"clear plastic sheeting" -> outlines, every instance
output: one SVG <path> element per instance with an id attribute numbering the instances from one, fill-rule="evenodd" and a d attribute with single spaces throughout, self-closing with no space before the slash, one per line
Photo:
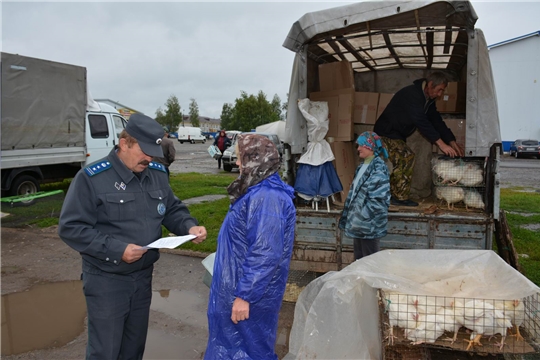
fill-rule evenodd
<path id="1" fill-rule="evenodd" d="M 284 359 L 378 359 L 382 357 L 383 346 L 381 342 L 377 293 L 379 289 L 407 294 L 502 300 L 525 298 L 539 293 L 540 288 L 502 260 L 495 252 L 488 250 L 385 250 L 356 261 L 339 272 L 329 272 L 310 283 L 301 293 L 296 304 L 294 320 L 289 343 L 289 353 Z"/>

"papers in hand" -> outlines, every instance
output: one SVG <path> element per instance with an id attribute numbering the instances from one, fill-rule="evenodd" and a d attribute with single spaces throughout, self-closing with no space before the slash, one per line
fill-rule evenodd
<path id="1" fill-rule="evenodd" d="M 142 249 L 160 248 L 164 248 L 173 249 L 183 244 L 196 238 L 198 236 L 189 234 L 191 235 L 177 236 L 161 238 L 141 248 Z"/>

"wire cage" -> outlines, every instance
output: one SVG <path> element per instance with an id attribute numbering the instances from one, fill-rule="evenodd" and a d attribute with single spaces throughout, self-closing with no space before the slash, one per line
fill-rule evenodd
<path id="1" fill-rule="evenodd" d="M 380 329 L 385 359 L 404 359 L 405 354 L 421 347 L 447 351 L 502 355 L 506 358 L 513 354 L 515 358 L 540 359 L 540 293 L 521 299 L 502 300 L 412 295 L 379 290 Z M 418 355 L 417 359 L 426 358 Z"/>
<path id="2" fill-rule="evenodd" d="M 317 273 L 312 271 L 300 270 L 289 270 L 289 273 L 284 295 L 283 301 L 290 302 L 296 302 L 301 291 L 313 280 L 317 277 Z"/>
<path id="3" fill-rule="evenodd" d="M 486 195 L 485 162 L 483 159 L 454 159 L 443 156 L 432 158 L 432 179 L 435 186 L 434 193 L 436 197 L 441 203 L 446 205 L 449 210 L 453 210 L 456 208 L 464 208 L 467 210 L 485 210 Z"/>

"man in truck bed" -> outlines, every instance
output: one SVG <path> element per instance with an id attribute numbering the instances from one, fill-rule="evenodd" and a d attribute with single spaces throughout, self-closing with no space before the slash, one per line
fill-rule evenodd
<path id="1" fill-rule="evenodd" d="M 451 157 L 464 156 L 464 149 L 456 143 L 456 139 L 451 130 L 447 127 L 435 106 L 436 98 L 442 95 L 448 83 L 446 75 L 441 72 L 433 72 L 425 79 L 415 80 L 413 84 L 405 87 L 397 92 L 376 122 L 374 130 L 382 139 L 389 152 L 389 159 L 393 166 L 393 171 L 390 176 L 391 198 L 391 205 L 412 206 L 417 206 L 418 203 L 409 199 L 411 186 L 412 176 L 415 159 L 415 154 L 406 143 L 406 139 L 417 129 L 428 141 L 437 145 L 443 153 Z"/>

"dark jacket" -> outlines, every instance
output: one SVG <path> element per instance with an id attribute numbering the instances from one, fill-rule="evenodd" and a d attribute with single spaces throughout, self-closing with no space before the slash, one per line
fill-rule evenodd
<path id="1" fill-rule="evenodd" d="M 405 141 L 416 129 L 429 141 L 433 143 L 439 139 L 441 139 L 447 144 L 456 139 L 451 130 L 445 124 L 436 108 L 435 99 L 426 99 L 423 89 L 423 83 L 426 79 L 418 79 L 411 85 L 404 87 L 395 94 L 388 105 L 378 119 L 374 127 L 374 132 L 381 136 L 393 139 L 400 139 Z"/>
<path id="2" fill-rule="evenodd" d="M 128 243 L 144 246 L 162 237 L 162 225 L 177 235 L 186 235 L 191 227 L 198 225 L 198 221 L 191 216 L 187 207 L 173 194 L 165 168 L 157 163 L 151 162 L 148 168 L 141 172 L 140 180 L 122 163 L 114 148 L 107 157 L 79 171 L 73 180 L 66 195 L 60 216 L 58 230 L 60 238 L 68 245 L 80 253 L 83 258 L 83 271 L 129 274 L 147 268 L 159 259 L 158 250 L 148 250 L 139 261 L 128 263 L 121 260 Z"/>
<path id="3" fill-rule="evenodd" d="M 231 146 L 231 141 L 227 136 L 223 136 L 219 135 L 215 138 L 214 144 L 213 145 L 217 146 L 222 153 L 229 147 Z"/>

